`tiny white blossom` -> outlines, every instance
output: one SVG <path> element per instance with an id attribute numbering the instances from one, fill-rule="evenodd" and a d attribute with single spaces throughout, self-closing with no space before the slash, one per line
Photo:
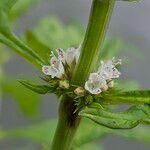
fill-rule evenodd
<path id="1" fill-rule="evenodd" d="M 61 61 L 54 56 L 53 56 L 50 61 L 50 66 L 43 66 L 42 69 L 43 73 L 47 75 L 51 75 L 52 78 L 57 77 L 57 78 L 61 78 L 64 73 L 64 67 Z"/>
<path id="2" fill-rule="evenodd" d="M 79 53 L 79 48 L 75 48 L 73 47 L 66 50 L 66 55 L 65 59 L 67 64 L 70 65 L 71 65 L 74 60 L 77 64 L 77 62 L 79 58 L 80 52 Z"/>
<path id="3" fill-rule="evenodd" d="M 103 91 L 107 91 L 109 87 L 110 88 L 114 87 L 114 81 L 111 79 L 116 78 L 118 78 L 119 77 L 121 73 L 117 70 L 116 66 L 119 64 L 121 64 L 121 60 L 116 61 L 114 57 L 112 60 L 105 61 L 101 61 L 101 66 L 98 71 L 97 73 L 91 73 L 89 77 L 88 81 L 86 81 L 85 85 L 85 89 L 91 93 L 94 94 L 98 94 L 102 92 Z"/>
<path id="4" fill-rule="evenodd" d="M 64 50 L 60 48 L 56 50 L 58 55 L 58 59 L 64 63 L 65 63 L 66 54 Z"/>
<path id="5" fill-rule="evenodd" d="M 119 77 L 121 73 L 117 70 L 116 65 L 121 64 L 121 60 L 116 61 L 114 57 L 112 60 L 104 61 L 106 62 L 101 61 L 101 67 L 100 67 L 98 72 L 101 76 L 107 80 L 113 79 L 114 78 L 118 78 Z"/>
<path id="6" fill-rule="evenodd" d="M 88 81 L 86 81 L 85 85 L 85 89 L 91 93 L 94 94 L 99 94 L 103 91 L 101 90 L 104 89 L 107 87 L 107 83 L 105 79 L 97 73 L 91 73 L 89 77 Z"/>
<path id="7" fill-rule="evenodd" d="M 66 63 L 70 66 L 74 60 L 77 64 L 77 62 L 79 58 L 80 53 L 79 50 L 80 46 L 79 48 L 70 47 L 72 48 L 68 48 L 65 52 L 63 49 L 58 49 L 56 50 L 58 55 L 58 59 L 62 61 L 64 64 Z"/>
<path id="8" fill-rule="evenodd" d="M 43 66 L 42 69 L 43 73 L 47 75 L 51 75 L 52 78 L 57 77 L 57 78 L 61 78 L 62 76 L 65 72 L 64 73 L 64 68 L 66 63 L 70 66 L 74 61 L 77 62 L 79 58 L 80 52 L 79 53 L 80 46 L 79 48 L 75 48 L 71 47 L 73 48 L 68 48 L 65 52 L 64 50 L 60 48 L 56 50 L 56 57 L 52 51 L 51 55 L 50 64 L 49 66 Z"/>

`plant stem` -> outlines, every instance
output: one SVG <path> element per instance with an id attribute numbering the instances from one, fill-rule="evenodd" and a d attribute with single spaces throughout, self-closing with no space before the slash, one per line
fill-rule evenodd
<path id="1" fill-rule="evenodd" d="M 75 106 L 73 100 L 72 100 L 65 98 L 61 100 L 59 108 L 59 119 L 56 131 L 54 137 L 52 145 L 51 150 L 70 150 L 71 148 L 72 142 L 78 126 L 80 122 L 80 117 L 78 117 L 77 113 L 74 113 L 75 109 Z"/>
<path id="2" fill-rule="evenodd" d="M 85 37 L 82 45 L 80 57 L 78 64 L 76 68 L 72 79 L 72 83 L 78 85 L 83 86 L 88 77 L 90 72 L 92 72 L 95 64 L 97 60 L 97 57 L 99 53 L 99 48 L 103 47 L 102 46 L 105 35 L 109 21 L 112 13 L 113 7 L 114 9 L 115 0 L 93 0 L 92 9 L 91 7 L 91 12 L 87 29 Z"/>
<path id="3" fill-rule="evenodd" d="M 96 56 L 97 56 L 99 51 L 99 47 L 101 47 L 110 18 L 113 8 L 115 2 L 114 1 L 116 0 L 93 0 L 92 8 L 91 9 L 91 13 L 87 30 L 81 51 L 80 59 L 72 79 L 72 83 L 75 84 L 79 85 L 83 85 L 89 74 L 92 70 L 96 60 Z M 73 100 L 66 98 L 65 98 L 61 100 L 61 101 L 59 109 L 59 119 L 52 145 L 51 150 L 70 150 L 71 148 L 72 142 L 77 129 L 81 118 L 79 118 L 77 113 L 74 113 L 75 109 L 75 106 Z"/>

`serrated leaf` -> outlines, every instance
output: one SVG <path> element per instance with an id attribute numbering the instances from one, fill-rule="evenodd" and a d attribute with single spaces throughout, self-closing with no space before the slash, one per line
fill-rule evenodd
<path id="1" fill-rule="evenodd" d="M 122 104 L 150 104 L 150 91 L 148 90 L 140 90 L 130 91 L 126 91 L 124 92 L 120 90 L 121 91 L 118 91 L 114 89 L 114 91 L 112 88 L 112 90 L 102 93 L 100 97 L 96 96 L 96 102 L 100 103 L 101 104 L 107 104 L 105 105 L 112 104 L 117 104 L 115 105 Z"/>
<path id="2" fill-rule="evenodd" d="M 36 85 L 35 83 L 31 83 L 28 81 L 22 80 L 18 81 L 27 88 L 39 94 L 43 94 L 50 93 L 54 90 L 54 88 L 46 85 Z"/>
<path id="3" fill-rule="evenodd" d="M 140 123 L 145 123 L 150 124 L 149 120 L 150 118 L 150 106 L 148 105 L 142 105 L 144 106 L 138 105 L 140 106 L 134 106 L 130 108 L 124 112 L 116 112 L 116 113 L 108 111 L 103 109 L 87 108 L 86 108 L 80 112 L 80 115 L 84 117 L 86 117 L 101 125 L 105 126 L 109 128 L 118 129 L 128 129 L 132 128 L 136 126 Z"/>
<path id="4" fill-rule="evenodd" d="M 127 97 L 131 97 L 136 98 L 140 97 L 141 98 L 146 98 L 146 97 L 150 98 L 150 90 L 142 90 L 144 91 L 140 90 L 136 90 L 138 91 L 129 91 L 121 93 L 120 95 Z"/>
<path id="5" fill-rule="evenodd" d="M 131 91 L 123 92 L 119 94 L 118 94 L 115 96 L 113 97 L 119 100 L 118 101 L 124 102 L 122 101 L 137 103 L 150 104 L 150 90 L 144 90 L 142 91 L 138 90 L 136 91 Z"/>
<path id="6" fill-rule="evenodd" d="M 80 116 L 86 117 L 92 120 L 96 123 L 109 128 L 114 129 L 130 129 L 135 127 L 139 124 L 138 123 L 137 121 L 131 121 L 122 119 L 118 119 L 114 118 L 116 119 L 101 117 L 103 116 L 98 116 L 94 114 L 94 115 L 89 114 L 85 113 L 83 113 L 79 115 L 82 115 Z"/>

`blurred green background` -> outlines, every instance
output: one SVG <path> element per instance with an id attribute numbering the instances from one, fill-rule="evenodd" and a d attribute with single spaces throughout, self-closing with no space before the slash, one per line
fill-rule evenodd
<path id="1" fill-rule="evenodd" d="M 2 77 L 1 89 L 2 95 L 1 93 L 0 110 L 0 124 L 1 128 L 0 133 L 0 139 L 5 139 L 0 141 L 0 150 L 41 150 L 41 142 L 44 145 L 45 138 L 48 142 L 49 137 L 44 130 L 49 128 L 49 124 L 47 120 L 57 117 L 57 112 L 58 102 L 55 95 L 40 96 L 33 93 L 18 83 L 17 79 L 22 79 L 37 80 L 42 74 L 36 70 L 29 64 L 17 55 L 11 51 L 6 51 L 6 47 L 0 44 L 0 78 Z M 43 57 L 47 57 L 49 51 L 58 47 L 66 48 L 73 45 L 77 45 L 81 43 L 88 18 L 91 2 L 91 0 L 24 0 L 20 0 L 20 2 L 14 7 L 10 16 L 10 20 L 15 31 L 19 35 L 26 41 L 27 44 L 38 51 L 43 49 Z M 128 89 L 141 88 L 149 88 L 150 84 L 149 80 L 150 74 L 149 59 L 150 53 L 149 49 L 150 45 L 150 28 L 149 30 L 150 22 L 149 20 L 150 0 L 145 0 L 138 3 L 117 2 L 108 33 L 104 49 L 114 49 L 114 53 L 104 54 L 103 58 L 110 58 L 116 53 L 125 62 L 122 68 L 122 82 L 125 80 L 135 80 L 126 85 L 123 83 L 125 89 L 125 85 Z M 100 143 L 108 150 L 123 150 L 127 149 L 146 150 L 150 150 L 150 141 L 148 140 L 149 144 L 143 141 L 138 141 L 111 135 L 102 139 Z M 4 129 L 9 131 L 6 136 Z M 92 150 L 95 148 L 87 146 Z M 32 125 L 37 127 L 28 127 Z M 8 136 L 11 138 L 3 138 Z M 19 138 L 21 137 L 28 137 L 26 138 Z M 140 140 L 140 133 L 139 135 L 138 134 Z M 16 129 L 21 128 L 21 130 Z"/>

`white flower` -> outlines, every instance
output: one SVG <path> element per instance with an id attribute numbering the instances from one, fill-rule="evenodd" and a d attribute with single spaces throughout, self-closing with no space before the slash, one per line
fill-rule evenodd
<path id="1" fill-rule="evenodd" d="M 121 73 L 117 70 L 116 65 L 121 64 L 121 60 L 116 61 L 114 57 L 112 60 L 110 60 L 103 62 L 102 60 L 101 65 L 101 66 L 98 72 L 98 74 L 102 76 L 104 79 L 109 80 L 114 78 L 118 78 L 119 77 Z"/>
<path id="2" fill-rule="evenodd" d="M 63 49 L 60 48 L 56 50 L 58 55 L 58 59 L 64 63 L 65 63 L 66 54 Z"/>
<path id="3" fill-rule="evenodd" d="M 68 48 L 65 52 L 63 49 L 58 49 L 56 50 L 58 55 L 58 59 L 60 60 L 65 64 L 66 63 L 70 66 L 75 60 L 76 64 L 79 58 L 80 53 L 79 50 L 80 46 L 79 48 L 70 47 L 72 48 Z"/>
<path id="4" fill-rule="evenodd" d="M 89 77 L 88 81 L 86 81 L 85 85 L 85 89 L 91 93 L 94 94 L 98 94 L 102 92 L 102 90 L 106 88 L 107 87 L 107 83 L 105 79 L 97 73 L 91 73 Z"/>
<path id="5" fill-rule="evenodd" d="M 114 83 L 112 79 L 114 78 L 118 78 L 119 77 L 121 73 L 117 70 L 116 66 L 119 64 L 121 64 L 121 60 L 116 61 L 114 57 L 112 60 L 109 60 L 104 62 L 102 61 L 101 63 L 101 67 L 99 69 L 97 73 L 91 73 L 89 77 L 88 81 L 86 81 L 85 85 L 85 89 L 91 93 L 94 94 L 98 94 L 102 92 L 103 91 L 105 91 L 109 89 L 107 88 L 112 88 L 114 85 Z"/>
<path id="6" fill-rule="evenodd" d="M 57 77 L 57 78 L 61 78 L 64 73 L 64 67 L 61 61 L 54 56 L 53 56 L 50 61 L 50 66 L 43 66 L 42 69 L 43 73 L 47 75 L 51 75 L 52 78 Z"/>
<path id="7" fill-rule="evenodd" d="M 79 53 L 79 48 L 75 48 L 73 47 L 68 49 L 67 48 L 66 53 L 65 60 L 68 65 L 71 65 L 73 62 L 74 60 L 77 64 L 77 62 L 79 58 L 80 52 Z"/>
<path id="8" fill-rule="evenodd" d="M 57 78 L 61 78 L 62 76 L 65 72 L 64 73 L 64 69 L 66 62 L 70 67 L 71 65 L 74 61 L 77 62 L 79 58 L 80 53 L 79 51 L 80 47 L 78 48 L 72 48 L 74 47 L 67 49 L 66 52 L 62 49 L 60 48 L 56 50 L 57 54 L 56 52 L 56 57 L 52 51 L 51 57 L 50 64 L 49 66 L 43 66 L 42 69 L 43 73 L 47 75 L 51 75 L 52 78 L 57 77 Z"/>

